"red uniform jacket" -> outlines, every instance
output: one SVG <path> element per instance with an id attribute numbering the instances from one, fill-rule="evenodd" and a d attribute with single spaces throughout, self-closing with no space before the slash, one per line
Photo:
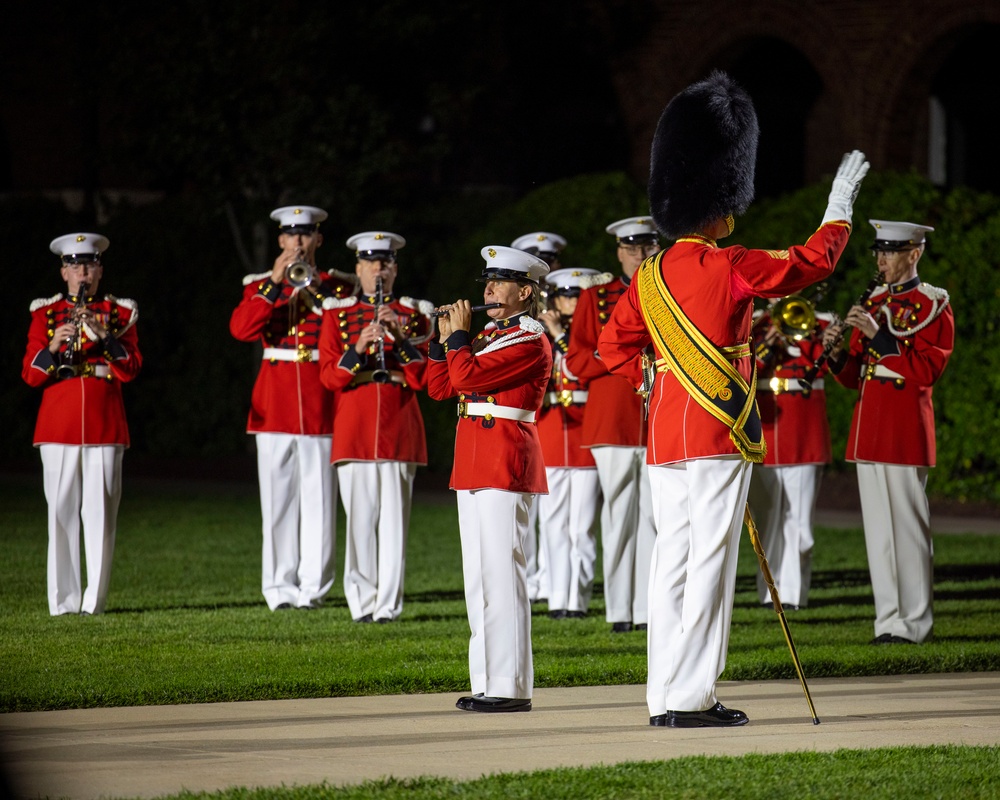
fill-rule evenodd
<path id="1" fill-rule="evenodd" d="M 758 356 L 757 399 L 767 451 L 763 465 L 778 466 L 805 464 L 823 464 L 831 462 L 831 448 L 824 387 L 815 387 L 808 393 L 801 391 L 798 381 L 813 365 L 823 350 L 822 331 L 831 322 L 831 317 L 817 315 L 817 328 L 808 336 L 797 342 L 786 343 L 779 339 L 769 349 L 763 340 L 770 324 L 770 316 L 766 314 L 755 323 L 754 349 Z M 813 383 L 824 381 L 827 368 L 825 362 L 820 368 Z"/>
<path id="2" fill-rule="evenodd" d="M 623 277 L 616 277 L 601 285 L 595 285 L 582 290 L 573 319 L 573 334 L 566 357 L 567 368 L 570 372 L 588 383 L 589 397 L 584 413 L 581 443 L 586 447 L 609 445 L 637 447 L 646 445 L 647 431 L 643 397 L 637 394 L 635 384 L 626 377 L 610 374 L 607 366 L 598 353 L 598 340 L 614 309 L 630 286 Z"/>
<path id="3" fill-rule="evenodd" d="M 375 315 L 375 296 L 325 300 L 320 339 L 320 377 L 323 385 L 334 393 L 332 464 L 347 461 L 396 461 L 427 464 L 425 431 L 415 392 L 425 386 L 426 342 L 431 332 L 430 303 L 385 295 L 381 301 L 399 315 L 406 340 L 394 341 L 388 336 L 384 342 L 384 366 L 391 380 L 381 383 L 372 381 L 373 371 L 382 367 L 374 348 L 360 356 L 354 346 L 362 329 L 372 323 Z"/>
<path id="4" fill-rule="evenodd" d="M 307 290 L 295 290 L 288 283 L 273 284 L 269 273 L 247 276 L 244 280 L 243 298 L 230 317 L 230 331 L 237 340 L 248 342 L 259 341 L 266 350 L 252 394 L 247 427 L 247 433 L 271 432 L 304 435 L 332 435 L 333 397 L 320 382 L 318 348 L 323 298 L 349 295 L 353 289 L 349 276 L 320 272 L 319 299 L 313 298 Z M 271 349 L 293 356 L 293 361 L 266 357 Z"/>
<path id="5" fill-rule="evenodd" d="M 537 428 L 534 423 L 508 419 L 461 416 L 464 403 L 489 403 L 537 412 L 540 408 L 552 368 L 550 347 L 541 323 L 523 315 L 489 324 L 476 338 L 477 352 L 473 353 L 468 332 L 454 331 L 443 346 L 436 340 L 430 344 L 427 373 L 429 396 L 442 400 L 458 395 L 460 416 L 457 427 L 454 464 L 450 484 L 454 490 L 497 489 L 521 493 L 547 493 L 548 489 Z"/>
<path id="6" fill-rule="evenodd" d="M 70 319 L 77 299 L 58 294 L 53 298 L 35 301 L 31 306 L 32 316 L 21 376 L 30 386 L 42 388 L 42 399 L 34 435 L 34 444 L 93 445 L 129 445 L 130 441 L 121 391 L 121 383 L 131 381 L 139 372 L 142 362 L 135 325 L 139 311 L 133 301 L 106 296 L 103 300 L 87 298 L 87 306 L 113 335 L 102 345 L 84 325 L 78 338 L 79 347 L 67 361 L 52 355 L 48 349 L 55 329 Z M 73 366 L 73 377 L 58 378 L 59 365 Z"/>
<path id="7" fill-rule="evenodd" d="M 879 332 L 870 341 L 854 328 L 846 361 L 832 365 L 839 383 L 859 391 L 846 448 L 846 460 L 916 466 L 934 466 L 936 462 L 936 440 L 932 397 L 933 385 L 944 371 L 954 346 L 954 315 L 946 292 L 915 279 L 875 292 L 867 303 L 868 310 L 880 324 Z"/>
<path id="8" fill-rule="evenodd" d="M 803 246 L 795 246 L 786 251 L 749 250 L 739 245 L 720 249 L 713 240 L 699 234 L 682 237 L 662 256 L 661 271 L 668 288 L 693 324 L 718 348 L 749 343 L 754 297 L 779 297 L 799 290 L 830 275 L 848 240 L 850 228 L 844 221 L 822 225 Z M 650 432 L 647 459 L 649 464 L 660 465 L 698 458 L 739 454 L 729 435 L 729 428 L 700 406 L 669 371 L 656 372 L 650 406 Z M 642 271 L 651 263 L 648 259 L 635 277 L 600 338 L 600 355 L 611 370 L 634 376 L 640 373 L 639 362 L 642 350 L 652 342 L 640 309 L 639 282 Z M 751 354 L 731 362 L 746 381 L 751 380 Z"/>
<path id="9" fill-rule="evenodd" d="M 583 447 L 582 433 L 587 391 L 587 383 L 573 375 L 566 366 L 565 357 L 571 336 L 568 324 L 566 332 L 553 342 L 553 372 L 538 420 L 538 431 L 542 448 L 544 465 L 550 467 L 594 468 L 595 463 L 589 449 Z"/>

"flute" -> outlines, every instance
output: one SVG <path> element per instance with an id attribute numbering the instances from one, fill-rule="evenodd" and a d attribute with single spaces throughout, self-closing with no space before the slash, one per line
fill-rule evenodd
<path id="1" fill-rule="evenodd" d="M 503 303 L 490 303 L 488 304 L 471 306 L 471 312 L 482 311 L 502 307 Z M 451 307 L 450 308 L 432 312 L 431 316 L 436 318 L 445 316 L 449 314 Z"/>

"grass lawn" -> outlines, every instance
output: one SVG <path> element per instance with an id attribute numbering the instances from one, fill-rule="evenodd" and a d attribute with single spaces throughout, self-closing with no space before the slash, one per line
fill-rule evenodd
<path id="1" fill-rule="evenodd" d="M 49 617 L 45 596 L 45 507 L 39 478 L 6 478 L 0 488 L 0 523 L 5 555 L 0 567 L 0 711 L 468 690 L 467 641 L 456 511 L 452 498 L 417 498 L 407 554 L 407 588 L 402 620 L 387 626 L 352 623 L 340 587 L 343 546 L 339 545 L 337 583 L 323 610 L 270 613 L 260 594 L 259 504 L 254 484 L 126 482 L 107 613 L 93 617 Z M 984 775 L 1000 775 L 1000 752 L 995 748 L 910 748 L 834 754 L 796 754 L 725 759 L 691 759 L 586 770 L 562 770 L 459 784 L 448 781 L 385 782 L 341 791 L 327 787 L 258 793 L 233 791 L 211 797 L 475 797 L 844 797 L 864 790 L 867 797 L 998 796 Z M 787 615 L 807 677 L 1000 670 L 1000 536 L 952 535 L 935 537 L 935 640 L 920 647 L 870 647 L 874 614 L 861 530 L 817 530 L 810 608 Z M 629 684 L 645 682 L 645 635 L 611 635 L 599 585 L 588 619 L 551 621 L 543 604 L 536 605 L 533 626 L 536 686 Z M 726 680 L 792 678 L 796 677 L 775 614 L 758 606 L 754 584 L 756 561 L 748 540 L 743 540 Z M 911 771 L 919 780 L 899 783 Z"/>

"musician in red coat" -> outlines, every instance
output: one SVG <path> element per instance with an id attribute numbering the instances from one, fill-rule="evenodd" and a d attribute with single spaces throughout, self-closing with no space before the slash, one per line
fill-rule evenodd
<path id="1" fill-rule="evenodd" d="M 755 402 L 755 374 L 749 341 L 754 297 L 780 297 L 829 276 L 849 237 L 853 200 L 868 164 L 857 151 L 845 157 L 837 173 L 822 224 L 804 245 L 771 251 L 719 246 L 717 240 L 732 233 L 735 215 L 744 212 L 751 202 L 758 126 L 751 98 L 724 73 L 718 71 L 676 95 L 662 114 L 654 138 L 649 186 L 650 204 L 658 229 L 676 243 L 642 265 L 601 336 L 598 350 L 610 370 L 638 379 L 643 351 L 652 343 L 658 368 L 650 396 L 648 457 L 657 531 L 650 573 L 647 700 L 651 725 L 683 728 L 737 726 L 749 721 L 744 713 L 720 704 L 715 685 L 725 666 L 734 592 L 738 549 L 750 480 L 750 462 L 760 463 L 766 452 Z"/>
<path id="2" fill-rule="evenodd" d="M 47 590 L 50 615 L 103 612 L 109 586 L 121 489 L 122 454 L 130 442 L 120 384 L 134 380 L 143 363 L 137 340 L 138 309 L 134 301 L 97 294 L 103 274 L 102 254 L 110 244 L 106 237 L 92 233 L 74 233 L 53 239 L 49 248 L 61 258 L 61 275 L 68 293 L 34 301 L 21 377 L 28 385 L 41 389 L 42 397 L 33 442 L 39 449 L 43 465 L 43 483 L 48 509 Z M 81 520 L 87 569 L 87 589 L 82 589 L 80 554 Z"/>
<path id="3" fill-rule="evenodd" d="M 548 599 L 549 615 L 555 619 L 586 616 L 592 592 L 596 559 L 595 522 L 601 498 L 598 476 L 591 450 L 582 446 L 583 417 L 588 397 L 587 383 L 571 373 L 565 362 L 571 336 L 571 327 L 581 290 L 581 282 L 598 274 L 596 270 L 563 268 L 551 271 L 547 277 L 549 308 L 538 317 L 547 329 L 552 346 L 553 371 L 538 423 L 549 493 L 538 497 L 540 538 L 544 546 L 549 585 Z"/>
<path id="4" fill-rule="evenodd" d="M 582 290 L 574 318 L 574 331 L 566 357 L 567 370 L 588 383 L 588 401 L 584 411 L 582 442 L 594 456 L 604 501 L 601 514 L 601 528 L 606 618 L 615 633 L 646 629 L 649 556 L 656 536 L 645 457 L 647 435 L 644 400 L 629 379 L 610 373 L 596 348 L 600 335 L 643 260 L 661 248 L 653 221 L 647 217 L 632 217 L 609 224 L 605 231 L 615 236 L 622 274 L 616 278 L 607 273 L 581 281 Z"/>
<path id="5" fill-rule="evenodd" d="M 270 272 L 245 277 L 242 299 L 230 317 L 230 332 L 239 341 L 260 343 L 263 347 L 261 366 L 252 393 L 247 429 L 256 439 L 262 518 L 262 592 L 271 611 L 291 608 L 312 609 L 318 607 L 334 581 L 336 486 L 329 462 L 332 431 L 333 398 L 320 381 L 318 344 L 324 299 L 345 296 L 355 291 L 352 276 L 318 270 L 314 256 L 323 239 L 318 227 L 328 214 L 313 206 L 287 206 L 273 210 L 270 217 L 279 224 L 278 243 L 281 249 Z"/>
<path id="6" fill-rule="evenodd" d="M 540 312 L 539 281 L 549 271 L 545 261 L 521 250 L 497 245 L 483 248 L 484 303 L 499 305 L 487 311 L 492 321 L 474 338 L 470 336 L 472 308 L 467 300 L 456 301 L 439 320 L 439 338 L 429 345 L 428 394 L 439 401 L 458 396 L 458 420 L 451 486 L 457 493 L 467 610 L 471 632 L 469 654 L 472 695 L 458 699 L 457 708 L 480 713 L 530 711 L 533 682 L 530 609 L 523 544 L 528 532 L 530 496 L 547 492 L 544 463 L 535 422 L 551 372 L 552 357 L 543 326 L 533 317 Z"/>
<path id="7" fill-rule="evenodd" d="M 426 343 L 430 337 L 432 304 L 392 294 L 398 270 L 397 253 L 406 243 L 403 237 L 391 232 L 369 231 L 348 238 L 347 245 L 355 254 L 361 296 L 325 300 L 320 339 L 320 375 L 323 385 L 334 393 L 332 462 L 336 469 L 341 499 L 346 515 L 344 591 L 354 621 L 386 623 L 398 618 L 402 612 L 406 545 L 416 467 L 427 463 L 425 432 L 416 394 L 425 385 Z"/>
<path id="8" fill-rule="evenodd" d="M 811 312 L 814 319 L 799 324 L 799 318 L 811 302 L 794 294 L 776 302 L 753 323 L 753 342 L 757 363 L 757 400 L 767 452 L 762 463 L 753 467 L 749 499 L 782 606 L 786 610 L 807 607 L 812 570 L 813 522 L 816 501 L 824 466 L 832 460 L 825 394 L 825 363 L 806 387 L 799 382 L 823 352 L 822 332 L 831 321 L 833 315 Z M 773 603 L 762 573 L 757 573 L 757 590 L 762 605 Z M 782 318 L 782 308 L 792 311 L 789 319 Z"/>
<path id="9" fill-rule="evenodd" d="M 933 553 L 926 485 L 929 469 L 936 464 L 936 441 L 932 395 L 934 385 L 942 375 L 954 347 L 954 317 L 947 291 L 922 282 L 916 271 L 931 227 L 905 222 L 870 220 L 877 233 L 872 249 L 887 286 L 875 291 L 864 305 L 853 306 L 844 321 L 853 328 L 846 352 L 836 351 L 830 363 L 839 383 L 858 391 L 847 445 L 846 460 L 856 462 L 867 551 L 876 611 L 874 644 L 911 644 L 926 641 L 933 633 Z"/>

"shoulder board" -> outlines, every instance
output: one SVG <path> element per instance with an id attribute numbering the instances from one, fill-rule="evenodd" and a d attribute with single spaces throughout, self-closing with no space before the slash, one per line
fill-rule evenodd
<path id="1" fill-rule="evenodd" d="M 414 309 L 426 316 L 430 316 L 433 312 L 435 307 L 431 301 L 404 296 L 399 298 L 400 304 L 407 308 Z"/>
<path id="2" fill-rule="evenodd" d="M 33 301 L 30 305 L 30 311 L 33 312 L 39 309 L 57 302 L 63 298 L 63 293 L 59 293 L 49 298 L 39 298 Z"/>
<path id="3" fill-rule="evenodd" d="M 336 297 L 326 298 L 323 302 L 323 309 L 327 310 L 350 307 L 358 303 L 358 298 L 354 295 L 346 298 L 334 298 Z"/>
<path id="4" fill-rule="evenodd" d="M 949 294 L 945 289 L 937 287 L 927 283 L 921 283 L 919 289 L 927 296 L 932 299 L 946 302 L 950 299 Z"/>
<path id="5" fill-rule="evenodd" d="M 612 273 L 607 272 L 596 275 L 582 277 L 580 281 L 580 286 L 581 290 L 603 285 L 607 284 L 613 281 L 615 277 Z"/>
<path id="6" fill-rule="evenodd" d="M 271 273 L 269 270 L 268 272 L 264 272 L 255 274 L 250 274 L 243 277 L 242 283 L 245 287 L 253 283 L 258 282 L 266 278 L 270 277 Z"/>
<path id="7" fill-rule="evenodd" d="M 527 330 L 533 332 L 540 333 L 546 330 L 544 326 L 537 320 L 528 316 L 522 316 L 520 322 L 520 329 Z"/>

